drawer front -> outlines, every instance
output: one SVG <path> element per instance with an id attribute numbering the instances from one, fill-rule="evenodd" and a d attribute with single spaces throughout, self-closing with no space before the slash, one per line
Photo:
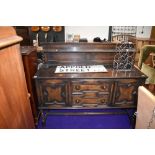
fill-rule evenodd
<path id="1" fill-rule="evenodd" d="M 76 80 L 71 82 L 72 98 L 72 102 L 73 106 L 90 107 L 97 107 L 101 105 L 108 105 L 111 101 L 112 88 L 113 82 L 102 80 L 81 80 L 81 79 L 76 81 Z"/>
<path id="2" fill-rule="evenodd" d="M 110 82 L 100 81 L 94 81 L 92 80 L 84 81 L 80 80 L 82 81 L 72 81 L 72 92 L 76 92 L 89 91 L 100 91 L 109 92 L 109 91 L 111 84 Z"/>
<path id="3" fill-rule="evenodd" d="M 102 95 L 99 97 L 91 97 L 80 95 L 76 95 L 72 96 L 72 98 L 73 108 L 74 106 L 87 107 L 96 107 L 100 105 L 105 105 L 107 104 L 109 99 L 108 100 L 109 96 L 107 95 Z"/>

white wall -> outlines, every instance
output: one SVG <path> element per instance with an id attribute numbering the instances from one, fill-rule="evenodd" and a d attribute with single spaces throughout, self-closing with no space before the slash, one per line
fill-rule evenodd
<path id="1" fill-rule="evenodd" d="M 109 27 L 110 26 L 65 26 L 65 41 L 66 39 L 67 34 L 80 35 L 80 38 L 87 38 L 87 40 L 91 42 L 95 37 L 99 37 L 103 40 L 104 38 L 108 39 Z"/>
<path id="2" fill-rule="evenodd" d="M 137 26 L 137 30 L 136 37 L 141 38 L 150 38 L 152 26 L 143 26 L 145 27 L 141 26 Z M 143 34 L 142 32 L 143 30 Z"/>

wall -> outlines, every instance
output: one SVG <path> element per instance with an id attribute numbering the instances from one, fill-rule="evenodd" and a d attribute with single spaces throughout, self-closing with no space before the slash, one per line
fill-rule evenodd
<path id="1" fill-rule="evenodd" d="M 137 30 L 136 37 L 141 38 L 150 38 L 152 26 L 143 26 L 145 27 L 141 26 L 137 26 Z"/>
<path id="2" fill-rule="evenodd" d="M 109 27 L 110 26 L 65 26 L 65 42 L 67 38 L 66 39 L 67 34 L 80 35 L 80 38 L 87 38 L 91 43 L 95 37 L 99 37 L 103 40 L 104 38 L 108 39 Z M 143 26 L 137 26 L 137 30 L 136 37 L 143 38 L 150 38 L 150 37 L 152 26 L 144 26 L 144 29 Z M 142 30 L 143 27 L 143 32 Z"/>
<path id="3" fill-rule="evenodd" d="M 88 41 L 94 41 L 92 40 L 96 37 L 100 37 L 103 41 L 104 38 L 108 39 L 109 26 L 65 26 L 65 41 L 66 39 L 67 34 L 80 35 L 80 38 L 87 38 Z"/>

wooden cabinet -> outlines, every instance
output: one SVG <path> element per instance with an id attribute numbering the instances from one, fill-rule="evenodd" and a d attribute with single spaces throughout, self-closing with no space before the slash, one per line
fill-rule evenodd
<path id="1" fill-rule="evenodd" d="M 137 102 L 137 92 L 138 86 L 143 85 L 145 82 L 146 77 L 138 68 L 134 67 L 130 70 L 126 70 L 118 71 L 113 69 L 112 65 L 116 51 L 116 44 L 106 43 L 107 44 L 97 43 L 77 43 L 79 44 L 71 43 L 56 43 L 54 44 L 48 44 L 44 45 L 43 51 L 45 58 L 45 62 L 35 75 L 35 80 L 37 89 L 38 101 L 39 101 L 38 108 L 41 114 L 42 118 L 42 122 L 44 123 L 48 114 L 50 113 L 49 110 L 54 109 L 64 110 L 65 109 L 106 109 L 110 110 L 114 108 L 136 108 Z M 72 65 L 76 65 L 101 64 L 105 66 L 108 72 L 101 72 L 79 73 L 55 73 L 56 67 L 60 65 Z M 130 54 L 136 50 L 131 49 Z"/>
<path id="2" fill-rule="evenodd" d="M 37 71 L 37 64 L 38 66 L 37 57 L 37 51 L 36 47 L 30 46 L 21 46 L 21 51 L 22 57 L 24 68 L 26 78 L 27 86 L 28 90 L 30 94 L 30 101 L 33 115 L 35 123 L 36 125 L 38 121 L 38 117 L 37 106 L 36 106 L 38 101 L 37 100 L 36 90 L 35 86 L 35 82 L 33 78 L 34 75 Z"/>
<path id="3" fill-rule="evenodd" d="M 30 31 L 28 26 L 15 26 L 15 28 L 17 35 L 22 37 L 23 39 L 20 44 L 20 45 L 24 46 L 28 46 L 32 45 L 31 36 L 30 35 Z"/>
<path id="4" fill-rule="evenodd" d="M 71 82 L 71 100 L 73 105 L 71 106 L 92 107 L 96 107 L 108 104 L 110 101 L 110 92 L 112 87 L 112 83 L 103 80 L 85 79 L 81 80 L 75 80 Z"/>
<path id="5" fill-rule="evenodd" d="M 46 79 L 37 81 L 37 85 L 36 85 L 38 89 L 38 95 L 40 100 L 39 100 L 40 105 L 38 106 L 42 107 L 46 107 L 51 106 L 61 108 L 67 106 L 68 100 L 68 88 L 67 81 L 65 80 L 59 80 L 61 79 L 55 80 L 44 80 Z"/>
<path id="6" fill-rule="evenodd" d="M 17 36 L 13 27 L 0 27 L 0 128 L 34 128 L 34 124 L 32 115 L 31 106 L 30 108 L 29 94 L 27 88 L 25 76 L 23 66 L 22 60 L 20 52 L 20 46 L 19 44 L 22 39 L 22 38 Z"/>
<path id="7" fill-rule="evenodd" d="M 71 107 L 73 108 L 75 107 L 82 108 L 98 108 L 119 107 L 124 107 L 128 108 L 132 107 L 136 107 L 137 99 L 137 94 L 138 86 L 143 84 L 145 79 L 143 77 L 139 77 L 139 79 L 119 79 L 119 77 L 114 79 L 110 80 L 110 76 L 109 78 L 104 78 L 103 76 L 103 79 L 71 79 L 73 78 L 66 80 L 58 79 L 56 80 L 52 79 L 48 80 L 44 79 L 40 80 L 36 79 L 36 83 L 38 88 L 38 95 L 40 99 L 40 103 L 39 107 L 40 109 L 45 108 L 57 108 L 55 109 Z"/>
<path id="8" fill-rule="evenodd" d="M 139 82 L 141 81 L 134 79 L 130 78 L 132 79 L 123 79 L 117 82 L 116 83 L 115 87 L 114 102 L 113 102 L 114 104 L 112 105 L 118 106 L 122 105 L 126 106 L 135 105 L 136 102 L 137 104 L 137 93 L 138 87 L 140 84 Z"/>

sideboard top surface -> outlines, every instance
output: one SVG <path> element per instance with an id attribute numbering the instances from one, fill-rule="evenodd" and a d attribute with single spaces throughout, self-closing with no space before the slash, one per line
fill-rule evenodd
<path id="1" fill-rule="evenodd" d="M 103 78 L 101 79 L 112 78 L 126 78 L 124 79 L 133 78 L 146 78 L 146 75 L 144 74 L 135 67 L 130 71 L 118 71 L 114 70 L 110 67 L 106 67 L 106 68 L 108 72 L 101 72 L 85 73 L 55 73 L 56 66 L 51 65 L 47 64 L 44 64 L 35 75 L 35 77 L 40 78 L 50 78 L 54 79 L 58 78 L 63 79 L 67 78 L 68 79 L 79 78 L 96 79 Z"/>

